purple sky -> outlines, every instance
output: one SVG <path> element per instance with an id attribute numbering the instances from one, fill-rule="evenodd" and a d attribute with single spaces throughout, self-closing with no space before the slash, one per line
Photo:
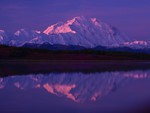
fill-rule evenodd
<path id="1" fill-rule="evenodd" d="M 57 22 L 58 21 L 70 19 L 75 16 L 80 16 L 80 15 L 84 16 L 95 17 L 108 23 L 116 27 L 127 34 L 131 37 L 141 39 L 150 39 L 150 0 L 0 0 L 0 29 L 2 29 L 13 32 L 21 28 L 32 29 L 43 30 L 51 24 L 53 24 Z"/>

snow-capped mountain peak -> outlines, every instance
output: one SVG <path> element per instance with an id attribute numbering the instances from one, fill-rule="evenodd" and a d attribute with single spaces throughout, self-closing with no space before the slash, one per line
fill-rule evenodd
<path id="1" fill-rule="evenodd" d="M 40 31 L 36 30 L 27 30 L 22 28 L 22 29 L 17 30 L 14 34 L 15 36 L 19 36 L 30 37 L 32 34 L 32 36 L 38 34 L 40 34 Z"/>
<path id="2" fill-rule="evenodd" d="M 46 29 L 43 33 L 48 34 L 46 35 L 53 34 L 66 33 L 76 33 L 73 29 L 72 31 L 71 25 L 75 22 L 75 18 L 73 19 L 68 21 L 64 23 L 62 22 L 57 23 L 53 25 L 52 25 Z"/>
<path id="3" fill-rule="evenodd" d="M 125 42 L 123 45 L 126 47 L 137 49 L 141 49 L 150 48 L 150 41 L 143 41 L 141 40 L 137 41 L 138 40 L 130 42 Z"/>
<path id="4" fill-rule="evenodd" d="M 100 45 L 103 46 L 110 46 L 110 47 L 114 46 L 118 46 L 123 43 L 131 40 L 125 35 L 116 29 L 116 28 L 109 25 L 101 21 L 99 21 L 95 18 L 88 18 L 83 16 L 79 16 L 65 22 L 60 22 L 50 26 L 42 33 L 49 35 L 50 39 L 53 45 L 54 44 L 71 45 L 75 45 L 82 46 L 90 48 L 95 47 Z M 50 35 L 52 34 L 53 36 Z"/>
<path id="5" fill-rule="evenodd" d="M 5 31 L 0 29 L 0 34 L 4 33 Z"/>
<path id="6" fill-rule="evenodd" d="M 92 22 L 96 25 L 99 25 L 96 23 L 98 23 L 96 18 L 87 18 L 82 16 L 78 16 L 76 17 L 75 17 L 72 19 L 65 22 L 60 22 L 52 25 L 47 28 L 43 33 L 48 34 L 46 35 L 50 34 L 54 34 L 65 33 L 75 33 L 73 34 L 78 33 L 70 26 L 74 26 L 72 25 L 76 26 L 80 26 L 78 27 L 83 26 L 81 27 L 86 26 L 91 22 Z"/>
<path id="7" fill-rule="evenodd" d="M 12 37 L 9 43 L 9 45 L 17 46 L 21 46 L 25 44 L 26 43 L 30 42 L 32 39 L 37 38 L 41 35 L 40 34 L 39 31 L 33 30 L 22 29 L 24 28 L 17 30 Z"/>
<path id="8" fill-rule="evenodd" d="M 131 42 L 126 42 L 125 44 L 133 45 L 137 44 L 135 45 L 148 45 L 148 41 L 135 41 Z"/>
<path id="9" fill-rule="evenodd" d="M 4 44 L 14 46 L 21 46 L 25 44 L 25 43 L 36 44 L 42 44 L 46 42 L 47 42 L 52 45 L 63 45 L 67 46 L 71 45 L 76 46 L 81 46 L 87 48 L 93 48 L 99 46 L 110 47 L 118 47 L 123 46 L 133 48 L 144 48 L 150 48 L 150 44 L 149 41 L 135 41 L 134 39 L 130 38 L 126 35 L 118 30 L 117 28 L 97 19 L 98 18 L 91 18 L 82 16 L 78 16 L 64 22 L 59 22 L 54 24 L 50 26 L 45 30 L 43 32 L 35 30 L 31 30 L 21 29 L 12 34 L 5 33 L 5 31 L 4 30 L 0 30 L 0 44 Z"/>
<path id="10" fill-rule="evenodd" d="M 4 30 L 0 30 L 0 44 L 5 44 L 5 42 L 6 42 L 8 37 L 7 36 L 6 32 Z"/>

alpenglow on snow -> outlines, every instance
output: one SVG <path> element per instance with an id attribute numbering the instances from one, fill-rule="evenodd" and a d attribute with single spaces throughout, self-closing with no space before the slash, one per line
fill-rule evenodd
<path id="1" fill-rule="evenodd" d="M 53 25 L 51 25 L 46 29 L 42 32 L 42 31 L 29 30 L 21 29 L 15 32 L 14 34 L 8 35 L 5 31 L 1 30 L 0 33 L 0 44 L 2 44 L 14 46 L 22 46 L 27 43 L 34 44 L 39 44 L 48 43 L 52 45 L 55 44 L 65 45 L 69 46 L 68 45 L 82 46 L 88 48 L 93 48 L 97 46 L 114 47 L 125 46 L 129 46 L 133 40 L 127 36 L 123 33 L 118 30 L 114 27 L 96 19 L 97 18 L 88 18 L 81 16 L 79 16 L 65 22 L 59 22 Z"/>

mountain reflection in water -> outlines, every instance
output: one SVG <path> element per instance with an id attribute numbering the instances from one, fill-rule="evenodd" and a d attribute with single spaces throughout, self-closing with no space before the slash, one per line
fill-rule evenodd
<path id="1" fill-rule="evenodd" d="M 150 77 L 150 70 L 146 70 L 148 71 L 141 71 L 113 72 L 92 73 L 82 73 L 78 72 L 70 73 L 59 73 L 39 74 L 34 74 L 24 75 L 18 76 L 20 75 L 11 76 L 3 78 L 0 78 L 0 91 L 10 86 L 13 86 L 21 90 L 30 89 L 34 89 L 41 88 L 45 90 L 49 93 L 61 97 L 65 97 L 75 102 L 79 103 L 83 103 L 93 101 L 97 101 L 113 92 L 117 91 L 119 87 L 131 81 L 132 80 L 145 79 L 149 79 Z"/>

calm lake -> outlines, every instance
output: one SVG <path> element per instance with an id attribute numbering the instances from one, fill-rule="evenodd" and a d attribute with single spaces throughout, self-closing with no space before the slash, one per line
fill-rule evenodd
<path id="1" fill-rule="evenodd" d="M 146 113 L 149 109 L 150 105 L 150 69 L 145 69 L 116 70 L 106 71 L 108 70 L 102 71 L 88 71 L 84 72 L 80 71 L 69 71 L 65 70 L 64 72 L 57 71 L 53 72 L 52 71 L 43 73 L 42 72 L 32 73 L 31 71 L 28 73 L 15 74 L 10 72 L 6 77 L 0 77 L 0 113 L 118 113 L 141 112 L 141 113 L 145 110 Z"/>

